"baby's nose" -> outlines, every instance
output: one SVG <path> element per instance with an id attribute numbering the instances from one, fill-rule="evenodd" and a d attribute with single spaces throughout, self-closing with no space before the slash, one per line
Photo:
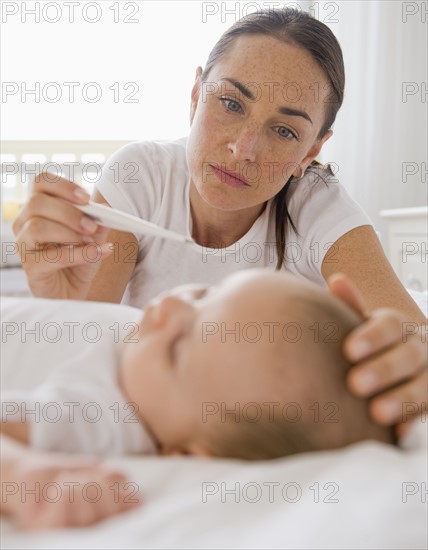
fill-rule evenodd
<path id="1" fill-rule="evenodd" d="M 157 320 L 160 324 L 163 324 L 173 320 L 177 322 L 185 323 L 191 320 L 195 314 L 195 310 L 191 302 L 186 299 L 184 299 L 179 296 L 169 295 L 161 299 L 159 303 L 156 311 L 154 314 Z"/>
<path id="2" fill-rule="evenodd" d="M 155 320 L 154 315 L 155 309 L 156 309 L 154 304 L 150 303 L 145 307 L 142 315 L 139 322 L 139 332 L 146 333 L 154 328 L 155 324 Z"/>

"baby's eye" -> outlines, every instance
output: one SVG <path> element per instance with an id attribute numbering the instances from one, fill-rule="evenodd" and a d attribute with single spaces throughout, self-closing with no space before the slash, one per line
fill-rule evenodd
<path id="1" fill-rule="evenodd" d="M 219 99 L 229 112 L 230 111 L 234 112 L 238 112 L 241 108 L 240 104 L 236 101 L 232 99 L 223 97 Z"/>
<path id="2" fill-rule="evenodd" d="M 177 359 L 177 345 L 179 341 L 180 338 L 178 337 L 171 343 L 170 348 L 170 358 L 172 363 L 175 363 Z"/>
<path id="3" fill-rule="evenodd" d="M 170 357 L 172 364 L 176 364 L 180 357 L 185 340 L 186 333 L 180 333 L 172 342 L 170 345 Z"/>
<path id="4" fill-rule="evenodd" d="M 208 286 L 201 288 L 195 292 L 194 297 L 198 300 L 203 298 L 213 289 L 209 286 Z"/>
<path id="5" fill-rule="evenodd" d="M 282 126 L 278 126 L 277 128 L 278 130 L 277 132 L 279 136 L 289 140 L 296 139 L 297 139 L 297 137 L 295 133 L 290 130 L 286 127 Z"/>

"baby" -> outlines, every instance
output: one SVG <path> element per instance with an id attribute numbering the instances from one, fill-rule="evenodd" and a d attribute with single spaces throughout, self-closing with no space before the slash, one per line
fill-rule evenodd
<path id="1" fill-rule="evenodd" d="M 357 314 L 325 290 L 284 273 L 250 270 L 232 275 L 217 287 L 181 287 L 158 298 L 147 306 L 136 331 L 115 350 L 99 350 L 98 362 L 57 369 L 44 383 L 29 394 L 3 393 L 3 408 L 2 431 L 8 435 L 41 450 L 105 455 L 139 453 L 184 454 L 251 459 L 270 459 L 302 452 L 337 448 L 366 439 L 395 443 L 392 429 L 379 426 L 369 416 L 366 402 L 353 396 L 344 385 L 349 364 L 342 357 L 341 348 L 345 336 L 362 321 Z M 37 411 L 37 407 L 46 412 L 35 421 L 28 411 Z"/>
<path id="2" fill-rule="evenodd" d="M 372 439 L 393 443 L 392 430 L 377 425 L 368 414 L 367 403 L 351 395 L 344 384 L 349 365 L 343 358 L 341 348 L 344 337 L 361 322 L 357 315 L 340 301 L 318 287 L 286 274 L 251 270 L 228 277 L 219 287 L 201 290 L 185 299 L 169 294 L 148 306 L 140 325 L 139 344 L 124 346 L 119 382 L 129 400 L 135 403 L 142 419 L 161 452 L 249 459 L 271 459 L 299 452 L 338 448 L 364 439 Z"/>

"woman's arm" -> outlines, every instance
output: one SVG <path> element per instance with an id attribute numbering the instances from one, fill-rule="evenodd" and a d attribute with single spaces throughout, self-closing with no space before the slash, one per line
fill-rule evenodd
<path id="1" fill-rule="evenodd" d="M 10 422 L 0 421 L 0 432 L 22 443 L 27 444 L 29 443 L 29 433 L 28 424 L 25 422 L 15 422 L 17 421 Z"/>
<path id="2" fill-rule="evenodd" d="M 405 321 L 414 322 L 424 324 L 426 319 L 395 274 L 384 253 L 380 242 L 374 230 L 370 225 L 358 227 L 350 231 L 337 240 L 328 251 L 323 261 L 321 271 L 323 276 L 326 280 L 332 275 L 339 272 L 348 276 L 359 290 L 365 303 L 365 307 L 369 313 L 378 308 L 394 308 L 402 313 Z"/>

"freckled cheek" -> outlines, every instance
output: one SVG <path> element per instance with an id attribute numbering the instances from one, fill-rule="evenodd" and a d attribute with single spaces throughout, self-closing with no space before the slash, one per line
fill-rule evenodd
<path id="1" fill-rule="evenodd" d="M 299 162 L 292 160 L 288 160 L 285 164 L 283 158 L 280 163 L 275 156 L 267 156 L 260 162 L 259 166 L 250 166 L 247 171 L 246 175 L 249 182 L 253 182 L 255 184 L 262 184 L 263 191 L 267 192 L 271 191 L 275 194 L 284 186 L 287 181 L 293 174 Z"/>
<path id="2" fill-rule="evenodd" d="M 201 115 L 201 117 L 194 121 L 197 125 L 191 129 L 192 134 L 188 142 L 190 154 L 188 158 L 189 169 L 194 177 L 203 174 L 205 170 L 209 170 L 207 165 L 211 162 L 218 162 L 218 150 L 222 140 L 221 136 L 224 129 L 219 126 L 213 118 L 209 116 Z"/>
<path id="3" fill-rule="evenodd" d="M 207 104 L 203 104 L 198 107 L 194 121 L 198 127 L 198 132 L 203 139 L 214 140 L 220 135 L 225 134 L 228 130 L 228 120 L 223 113 L 219 111 L 217 107 L 213 103 L 213 98 L 209 99 Z"/>

